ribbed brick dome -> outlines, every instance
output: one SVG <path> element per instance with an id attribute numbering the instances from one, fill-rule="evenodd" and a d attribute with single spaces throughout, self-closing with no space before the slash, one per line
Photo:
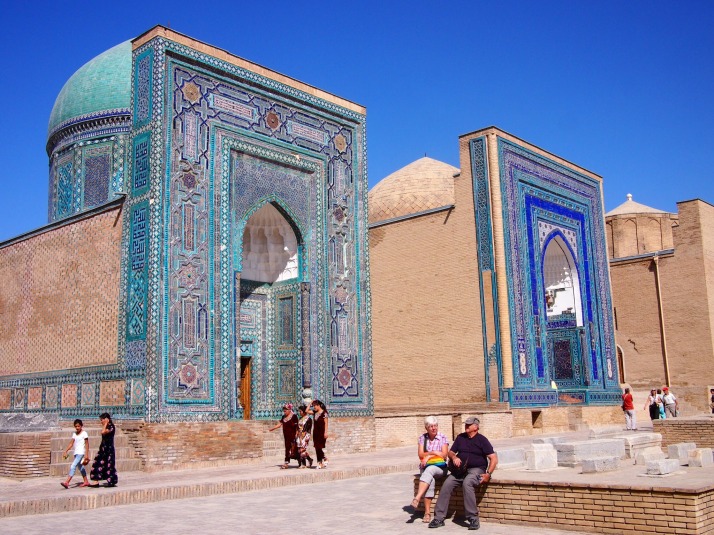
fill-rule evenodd
<path id="1" fill-rule="evenodd" d="M 454 175 L 459 173 L 459 169 L 448 164 L 427 157 L 423 157 L 386 177 L 373 187 L 369 194 L 369 219 L 370 223 L 425 211 L 431 209 L 454 204 Z"/>
<path id="2" fill-rule="evenodd" d="M 64 85 L 56 100 L 51 113 L 48 128 L 48 139 L 60 127 L 85 118 L 90 118 L 113 112 L 128 113 L 131 99 L 131 80 L 132 46 L 129 40 L 110 49 L 91 60 L 74 73 Z"/>

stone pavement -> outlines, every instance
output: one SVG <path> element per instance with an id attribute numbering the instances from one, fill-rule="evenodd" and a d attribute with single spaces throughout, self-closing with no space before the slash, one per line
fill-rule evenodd
<path id="1" fill-rule="evenodd" d="M 412 476 L 408 473 L 392 474 L 225 495 L 110 507 L 92 510 L 0 519 L 0 530 L 4 535 L 63 534 L 89 533 L 114 534 L 144 533 L 151 534 L 172 534 L 185 532 L 213 534 L 232 532 L 249 535 L 267 534 L 344 535 L 379 534 L 444 535 L 469 532 L 465 526 L 449 519 L 444 527 L 432 530 L 404 509 L 411 499 L 410 491 Z M 482 522 L 482 528 L 476 533 L 491 535 L 511 535 L 522 531 L 534 535 L 571 535 L 577 532 Z"/>
<path id="2" fill-rule="evenodd" d="M 119 473 L 119 487 L 91 489 L 73 487 L 66 491 L 58 484 L 62 478 L 37 478 L 20 481 L 0 478 L 0 533 L 71 533 L 78 525 L 84 531 L 93 527 L 107 533 L 130 533 L 147 528 L 148 532 L 165 533 L 189 527 L 217 533 L 235 527 L 245 533 L 281 533 L 295 530 L 294 522 L 309 522 L 307 533 L 404 533 L 426 528 L 419 517 L 413 518 L 404 508 L 412 498 L 412 477 L 417 472 L 416 447 L 404 447 L 359 454 L 333 455 L 326 470 L 297 469 L 279 470 L 280 459 L 260 459 L 252 462 L 219 467 L 169 471 Z M 493 480 L 563 482 L 605 487 L 680 488 L 700 488 L 714 483 L 714 468 L 689 469 L 665 478 L 637 477 L 645 469 L 626 460 L 617 472 L 582 474 L 579 468 L 562 468 L 546 472 L 526 472 L 522 470 L 498 470 Z M 531 436 L 493 441 L 496 449 L 526 444 L 536 437 Z M 484 523 L 483 533 L 513 533 L 513 526 Z M 449 520 L 446 527 L 428 533 L 461 533 L 465 528 Z M 588 432 L 558 434 L 571 440 L 587 438 Z M 534 531 L 529 527 L 533 533 L 553 534 L 570 532 L 553 530 Z M 124 525 L 127 518 L 131 518 L 131 528 Z M 77 475 L 73 481 L 77 485 L 82 481 Z M 323 514 L 313 514 L 311 510 L 321 510 Z"/>

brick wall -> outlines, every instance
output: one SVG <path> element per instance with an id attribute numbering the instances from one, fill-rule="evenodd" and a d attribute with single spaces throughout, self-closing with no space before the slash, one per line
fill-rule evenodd
<path id="1" fill-rule="evenodd" d="M 651 534 L 674 533 L 678 535 L 714 533 L 714 487 L 688 492 L 676 490 L 661 491 L 652 489 L 622 488 L 613 488 L 606 485 L 590 485 L 512 482 L 494 480 L 486 487 L 479 488 L 478 498 L 481 518 L 488 521 L 511 524 L 517 524 L 600 533 L 618 534 L 623 533 Z M 463 514 L 463 496 L 460 489 L 451 496 L 449 513 Z M 418 486 L 418 477 L 414 477 L 414 491 Z M 440 480 L 437 484 L 437 495 L 441 484 Z"/>
<path id="2" fill-rule="evenodd" d="M 653 420 L 653 431 L 662 434 L 662 446 L 665 447 L 671 444 L 686 442 L 693 442 L 699 447 L 705 447 L 714 448 L 714 416 L 709 417 L 691 417 L 669 418 L 665 420 Z"/>
<path id="3" fill-rule="evenodd" d="M 124 421 L 122 427 L 138 457 L 142 459 L 144 470 L 174 469 L 173 468 L 214 466 L 263 457 L 265 442 L 278 442 L 282 445 L 282 430 L 267 432 L 276 423 L 272 421 L 237 421 L 194 423 L 148 423 Z M 336 453 L 373 451 L 375 447 L 375 426 L 372 418 L 330 418 L 326 451 L 327 456 Z M 274 453 L 283 454 L 281 447 Z"/>
<path id="4" fill-rule="evenodd" d="M 46 431 L 41 433 L 0 433 L 0 476 L 20 479 L 24 479 L 32 477 L 44 477 L 50 475 L 50 445 L 51 433 Z"/>
<path id="5" fill-rule="evenodd" d="M 49 230 L 8 245 L 0 250 L 0 330 L 0 376 L 73 368 L 83 366 L 116 363 L 117 343 L 121 226 L 118 207 L 81 220 Z"/>

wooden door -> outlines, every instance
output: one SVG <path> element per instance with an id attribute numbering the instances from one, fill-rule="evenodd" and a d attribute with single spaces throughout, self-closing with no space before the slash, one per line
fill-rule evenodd
<path id="1" fill-rule="evenodd" d="M 240 377 L 240 402 L 243 409 L 243 419 L 250 419 L 251 407 L 251 366 L 252 358 L 241 358 Z"/>

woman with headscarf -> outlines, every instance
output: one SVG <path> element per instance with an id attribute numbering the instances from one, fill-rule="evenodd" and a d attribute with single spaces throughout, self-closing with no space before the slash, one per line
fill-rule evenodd
<path id="1" fill-rule="evenodd" d="M 286 469 L 289 467 L 290 459 L 295 456 L 292 449 L 296 447 L 295 440 L 298 427 L 298 417 L 293 411 L 293 406 L 290 402 L 282 406 L 283 416 L 279 421 L 277 425 L 269 429 L 269 431 L 273 431 L 281 427 L 283 428 L 283 433 L 285 449 L 284 465 L 281 465 L 281 469 Z"/>
<path id="2" fill-rule="evenodd" d="M 94 482 L 88 486 L 96 488 L 99 487 L 99 480 L 107 480 L 107 486 L 112 487 L 116 486 L 118 479 L 116 467 L 114 441 L 115 431 L 115 427 L 109 414 L 105 412 L 100 415 L 100 420 L 102 424 L 101 434 L 102 438 L 98 452 L 94 460 L 90 475 L 90 479 Z"/>

